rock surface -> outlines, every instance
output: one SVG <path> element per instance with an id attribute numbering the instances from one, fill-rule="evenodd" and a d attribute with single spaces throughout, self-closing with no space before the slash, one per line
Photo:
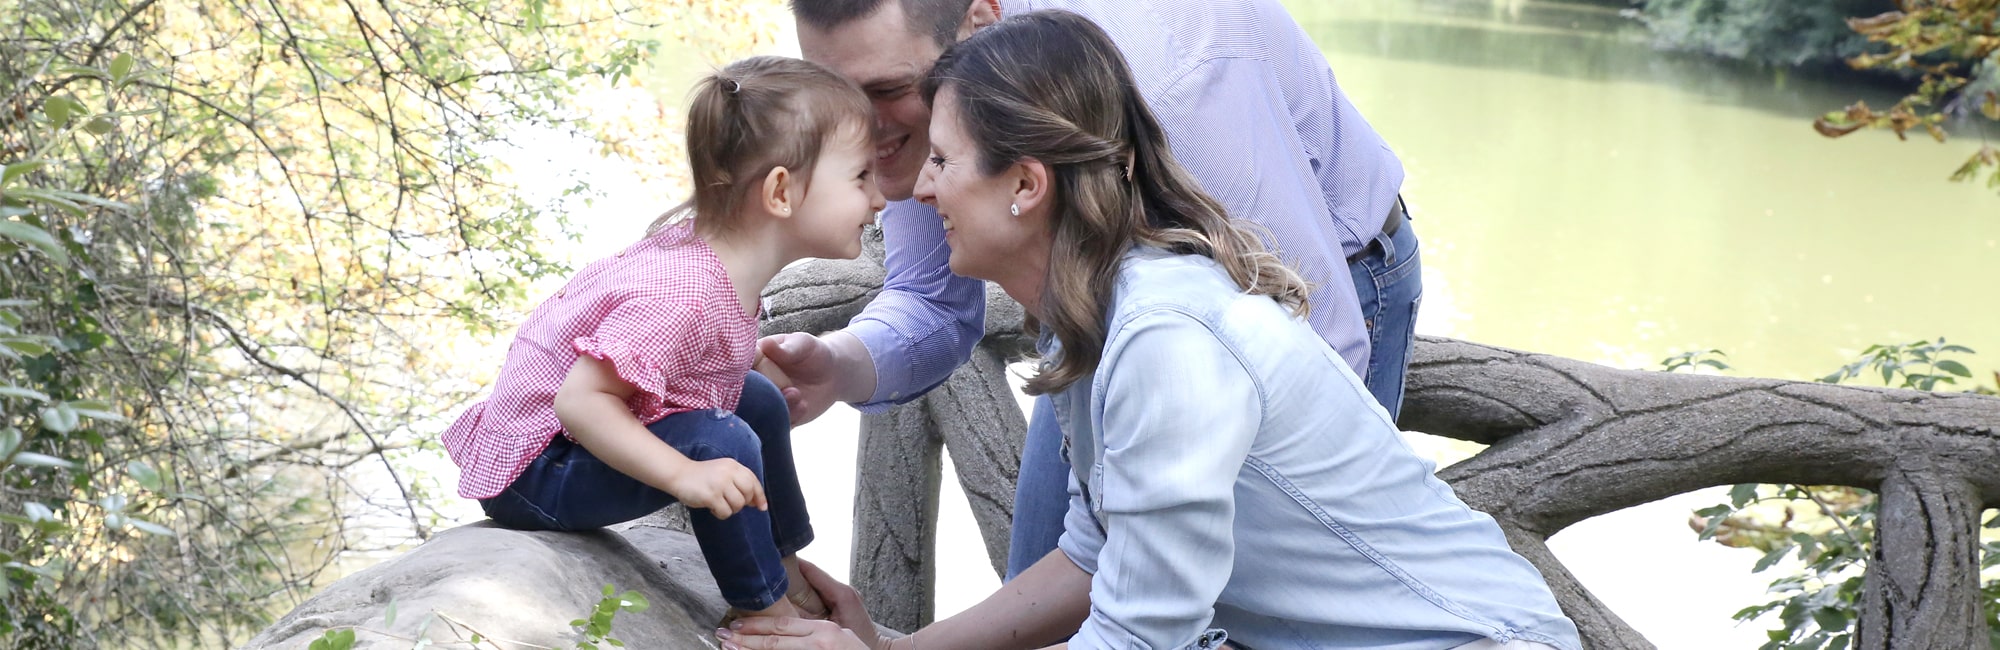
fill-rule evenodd
<path id="1" fill-rule="evenodd" d="M 411 552 L 337 581 L 251 640 L 246 648 L 300 650 L 329 630 L 354 627 L 357 648 L 408 649 L 421 635 L 434 641 L 431 647 L 465 648 L 475 632 L 505 648 L 574 648 L 583 637 L 569 622 L 587 616 L 602 597 L 603 584 L 613 584 L 619 591 L 636 590 L 651 602 L 644 612 L 621 611 L 615 616 L 611 635 L 632 649 L 717 649 L 712 632 L 726 609 L 693 537 L 648 519 L 620 530 L 573 533 L 512 531 L 484 522 L 444 531 Z M 392 624 L 384 621 L 392 601 L 396 612 Z"/>

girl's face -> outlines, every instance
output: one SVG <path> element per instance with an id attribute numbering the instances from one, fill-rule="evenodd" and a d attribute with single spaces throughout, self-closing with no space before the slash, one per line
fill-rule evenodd
<path id="1" fill-rule="evenodd" d="M 1051 240 L 1047 210 L 1021 204 L 1018 216 L 1012 209 L 1021 202 L 1022 173 L 1018 164 L 997 174 L 987 175 L 980 170 L 977 149 L 964 128 L 955 90 L 948 85 L 936 94 L 929 131 L 931 157 L 915 184 L 914 198 L 936 209 L 943 223 L 950 249 L 949 266 L 958 275 L 1002 282 L 1025 279 L 1045 268 Z"/>
<path id="2" fill-rule="evenodd" d="M 835 259 L 852 259 L 858 257 L 862 250 L 861 237 L 863 228 L 875 222 L 876 214 L 884 208 L 885 202 L 874 176 L 872 148 L 866 138 L 867 128 L 858 126 L 835 134 L 822 150 L 813 170 L 810 184 L 800 202 L 793 229 L 800 242 L 804 256 Z"/>

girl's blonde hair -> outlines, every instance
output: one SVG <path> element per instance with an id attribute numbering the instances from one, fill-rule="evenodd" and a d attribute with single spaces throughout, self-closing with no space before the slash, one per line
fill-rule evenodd
<path id="1" fill-rule="evenodd" d="M 686 131 L 686 146 L 693 183 L 693 197 L 656 218 L 648 230 L 648 236 L 691 217 L 697 230 L 705 234 L 724 234 L 739 226 L 733 219 L 746 198 L 774 168 L 785 167 L 805 190 L 823 146 L 836 136 L 854 137 L 865 143 L 872 139 L 873 111 L 865 94 L 856 85 L 822 66 L 799 59 L 773 56 L 758 56 L 737 61 L 699 81 L 693 90 Z"/>
<path id="2" fill-rule="evenodd" d="M 1053 188 L 1053 243 L 1039 316 L 1061 342 L 1061 356 L 1027 381 L 1026 392 L 1036 394 L 1058 391 L 1094 372 L 1101 358 L 1114 283 L 1122 256 L 1137 243 L 1215 259 L 1244 292 L 1270 296 L 1303 316 L 1308 284 L 1266 247 L 1245 222 L 1229 218 L 1224 207 L 1205 192 L 1171 154 L 1164 131 L 1144 101 L 1122 55 L 1101 28 L 1075 13 L 1052 10 L 1023 14 L 983 29 L 945 53 L 936 63 L 922 91 L 933 102 L 940 87 L 951 86 L 967 133 L 975 141 L 981 173 L 994 174 L 1021 160 L 1034 159 L 1048 166 Z"/>

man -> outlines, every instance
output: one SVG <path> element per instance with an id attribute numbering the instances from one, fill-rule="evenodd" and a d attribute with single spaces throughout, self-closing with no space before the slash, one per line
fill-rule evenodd
<path id="1" fill-rule="evenodd" d="M 845 329 L 816 337 L 798 333 L 766 338 L 759 347 L 793 382 L 786 390 L 796 424 L 809 421 L 840 400 L 872 413 L 913 399 L 941 383 L 966 359 L 983 331 L 984 285 L 950 273 L 943 229 L 935 210 L 909 199 L 928 150 L 929 115 L 917 88 L 943 49 L 1009 14 L 1063 8 L 1086 16 L 1110 33 L 1132 67 L 1140 89 L 1164 126 L 1177 158 L 1233 216 L 1259 223 L 1285 259 L 1312 284 L 1310 324 L 1360 377 L 1392 418 L 1398 412 L 1421 283 L 1416 240 L 1397 196 L 1404 175 L 1399 161 L 1338 88 L 1323 55 L 1275 0 L 1211 0 L 1193 3 L 1168 0 L 791 0 L 804 56 L 852 79 L 870 95 L 878 115 L 877 176 L 890 205 L 882 214 L 888 273 L 883 292 Z M 1061 436 L 1046 398 L 1037 400 L 1019 474 L 1008 574 L 1010 579 L 1056 548 L 1067 503 L 1067 467 L 1060 454 Z"/>

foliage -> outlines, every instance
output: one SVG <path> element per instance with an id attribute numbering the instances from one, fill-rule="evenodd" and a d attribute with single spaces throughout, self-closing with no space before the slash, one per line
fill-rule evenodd
<path id="1" fill-rule="evenodd" d="M 1729 365 L 1717 357 L 1727 357 L 1725 353 L 1716 349 L 1707 349 L 1684 352 L 1666 358 L 1661 361 L 1662 371 L 1667 372 L 1675 372 L 1681 370 L 1697 371 L 1704 366 L 1718 371 L 1731 369 Z"/>
<path id="2" fill-rule="evenodd" d="M 298 598 L 357 540 L 393 545 L 427 535 L 437 515 L 424 506 L 430 490 L 395 461 L 431 447 L 439 416 L 477 390 L 460 364 L 477 339 L 508 328 L 532 281 L 566 271 L 543 253 L 545 222 L 562 218 L 523 196 L 498 153 L 512 134 L 540 128 L 594 139 L 608 153 L 659 165 L 669 133 L 654 116 L 614 123 L 591 108 L 645 69 L 657 37 L 715 28 L 755 43 L 769 31 L 748 29 L 748 5 L 614 0 L 411 0 L 389 3 L 211 0 L 17 0 L 0 6 L 0 322 L 0 646 L 20 648 L 229 646 Z M 361 494 L 350 476 L 380 474 L 388 494 Z M 372 516 L 368 535 L 345 535 L 345 525 Z"/>
<path id="3" fill-rule="evenodd" d="M 351 627 L 330 628 L 309 644 L 309 650 L 351 650 L 356 642 L 358 630 L 411 643 L 411 650 L 424 650 L 431 647 L 447 648 L 460 646 L 477 649 L 484 644 L 496 650 L 505 650 L 498 641 L 441 612 L 432 612 L 418 626 L 413 636 L 403 636 L 379 630 Z M 609 636 L 613 621 L 619 611 L 642 612 L 650 607 L 648 600 L 636 591 L 628 590 L 620 594 L 613 584 L 604 584 L 602 598 L 595 604 L 588 619 L 576 619 L 570 623 L 581 639 L 575 646 L 580 649 L 597 650 L 605 643 L 613 647 L 625 647 L 624 642 Z M 453 627 L 461 641 L 434 642 L 427 634 L 430 624 L 441 619 Z M 396 616 L 396 603 L 392 601 L 385 609 L 383 627 L 393 627 Z"/>
<path id="4" fill-rule="evenodd" d="M 1846 18 L 1887 9 L 1889 0 L 1837 0 L 1817 2 L 1798 2 L 1787 0 L 1633 0 L 1643 6 L 1639 13 L 1661 45 L 1765 65 L 1793 66 L 1808 65 L 1829 65 L 1868 51 L 1867 39 L 1847 28 Z"/>
<path id="5" fill-rule="evenodd" d="M 625 647 L 623 642 L 610 636 L 613 619 L 619 611 L 642 612 L 650 606 L 648 602 L 639 592 L 627 590 L 621 596 L 612 584 L 604 584 L 603 595 L 587 619 L 577 619 L 570 623 L 584 638 L 575 645 L 578 649 L 599 650 L 600 643 L 616 647 Z"/>
<path id="6" fill-rule="evenodd" d="M 1972 378 L 1972 373 L 1959 361 L 1942 358 L 1948 354 L 1959 353 L 1970 354 L 1974 351 L 1963 346 L 1948 344 L 1941 336 L 1935 343 L 1926 340 L 1902 345 L 1872 345 L 1863 351 L 1859 359 L 1818 380 L 1824 383 L 1838 383 L 1865 375 L 1879 374 L 1884 386 L 1926 391 L 1935 390 L 1938 384 L 1955 384 L 1958 378 Z"/>
<path id="7" fill-rule="evenodd" d="M 1847 21 L 1853 31 L 1886 49 L 1857 55 L 1847 60 L 1854 69 L 1895 71 L 1920 75 L 1921 85 L 1886 111 L 1876 111 L 1862 101 L 1816 120 L 1814 128 L 1827 137 L 1841 137 L 1864 128 L 1891 130 L 1901 139 L 1911 131 L 1922 130 L 1939 142 L 1945 142 L 1949 120 L 1959 118 L 1971 121 L 2000 122 L 2000 0 L 1897 0 L 1895 11 Z M 1950 176 L 1954 182 L 1974 182 L 1984 176 L 1987 187 L 2000 190 L 2000 148 L 1986 143 Z"/>
<path id="8" fill-rule="evenodd" d="M 1738 484 L 1731 489 L 1729 502 L 1695 511 L 1689 521 L 1701 539 L 1765 552 L 1751 570 L 1764 573 L 1790 554 L 1803 564 L 1798 572 L 1779 576 L 1770 583 L 1771 600 L 1739 610 L 1733 618 L 1744 623 L 1775 613 L 1778 624 L 1760 650 L 1844 650 L 1854 643 L 1853 623 L 1858 620 L 1865 568 L 1873 550 L 1878 501 L 1872 492 L 1852 487 Z M 1829 384 L 1863 378 L 1879 378 L 1884 386 L 1927 391 L 1972 375 L 1960 362 L 1943 357 L 1953 354 L 1972 354 L 1972 349 L 1949 344 L 1941 337 L 1935 342 L 1869 346 L 1857 360 L 1818 380 Z M 1984 581 L 1985 616 L 1996 647 L 2000 647 L 2000 576 Z M 1982 543 L 1982 569 L 2000 567 L 2000 541 Z M 1692 367 L 1688 360 L 1715 350 L 1672 356 L 1665 362 L 1680 362 L 1676 367 Z M 2000 511 L 1986 519 L 1986 529 L 2000 529 Z M 1987 387 L 1974 387 L 1975 392 L 1992 392 Z"/>

